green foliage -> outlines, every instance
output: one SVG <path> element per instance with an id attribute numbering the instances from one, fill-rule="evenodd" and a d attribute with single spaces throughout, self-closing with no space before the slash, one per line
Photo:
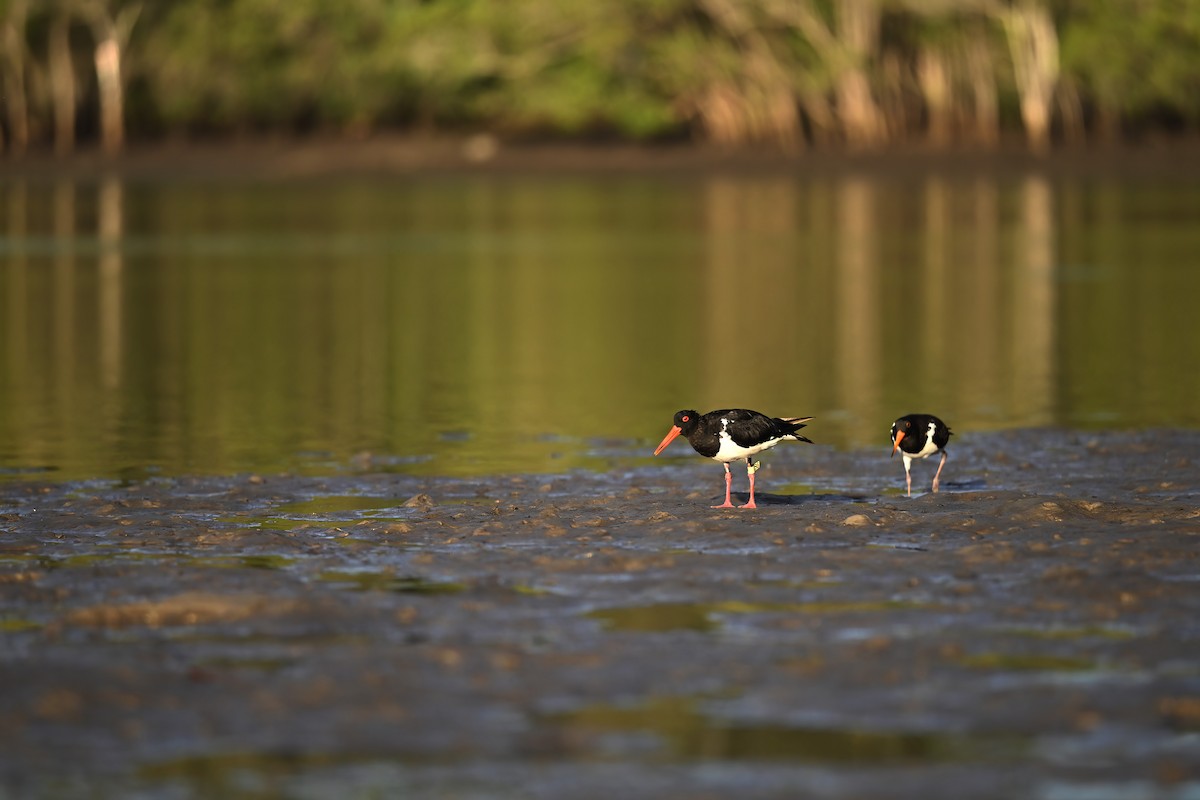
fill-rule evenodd
<path id="1" fill-rule="evenodd" d="M 163 19 L 161 28 L 145 35 L 143 66 L 154 65 L 145 75 L 162 116 L 169 124 L 203 128 L 288 127 L 311 121 L 334 124 L 388 119 L 413 101 L 415 78 L 388 58 L 387 23 L 383 5 L 373 0 L 346 0 L 335 5 L 324 0 L 293 0 L 278 2 L 240 0 L 215 4 L 177 3 Z"/>
<path id="2" fill-rule="evenodd" d="M 289 131 L 464 126 L 573 135 L 602 131 L 638 138 L 683 134 L 719 118 L 745 139 L 768 138 L 782 127 L 837 126 L 838 83 L 848 70 L 862 70 L 886 113 L 922 120 L 918 65 L 924 52 L 937 52 L 948 70 L 958 120 L 973 115 L 979 86 L 992 86 L 998 107 L 1015 108 L 1018 89 L 996 9 L 1023 6 L 971 0 L 863 0 L 856 6 L 875 16 L 880 32 L 872 53 L 860 54 L 839 41 L 846 4 L 814 0 L 615 0 L 603 3 L 568 3 L 558 0 L 60 0 L 0 0 L 0 25 L 16 25 L 18 47 L 0 46 L 0 78 L 28 83 L 30 130 L 49 136 L 54 101 L 46 90 L 45 37 L 51 22 L 65 15 L 72 19 L 75 70 L 91 70 L 93 42 L 87 37 L 89 9 L 141 11 L 124 53 L 131 131 Z M 1196 120 L 1200 115 L 1200 0 L 1026 0 L 1052 6 L 1064 75 L 1085 106 L 1122 120 Z M 94 107 L 94 81 L 80 83 L 79 108 Z M 15 106 L 12 91 L 0 99 L 0 134 Z M 979 46 L 991 40 L 983 57 L 991 78 L 979 81 Z M 888 129 L 920 133 L 895 122 Z M 965 124 L 958 135 L 973 135 Z"/>
<path id="3" fill-rule="evenodd" d="M 1108 0 L 1103 2 L 1077 0 L 1069 9 L 1070 25 L 1064 26 L 1063 43 L 1064 69 L 1076 78 L 1098 105 L 1125 118 L 1135 118 L 1164 109 L 1194 121 L 1200 113 L 1200 4 L 1195 0 Z"/>

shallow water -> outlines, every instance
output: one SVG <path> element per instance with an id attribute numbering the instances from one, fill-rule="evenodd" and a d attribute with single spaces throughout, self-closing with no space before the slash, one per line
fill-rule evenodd
<path id="1" fill-rule="evenodd" d="M 460 475 L 604 468 L 654 446 L 676 409 L 746 406 L 778 414 L 815 414 L 811 437 L 840 448 L 879 444 L 893 417 L 915 410 L 939 413 L 959 432 L 1041 425 L 1127 428 L 1200 425 L 1200 338 L 1192 311 L 1200 284 L 1200 182 L 1179 177 L 1080 176 L 983 168 L 900 176 L 879 170 L 819 174 L 427 175 L 374 179 L 47 182 L 13 179 L 0 186 L 0 474 L 50 473 L 61 478 L 294 470 L 311 473 L 361 469 Z"/>

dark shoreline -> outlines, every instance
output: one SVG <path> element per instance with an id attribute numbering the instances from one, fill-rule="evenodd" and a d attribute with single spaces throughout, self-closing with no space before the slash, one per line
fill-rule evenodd
<path id="1" fill-rule="evenodd" d="M 380 136 L 357 140 L 315 137 L 135 144 L 114 158 L 92 148 L 59 159 L 46 150 L 0 160 L 0 178 L 29 180 L 92 179 L 115 176 L 131 180 L 263 180 L 325 178 L 336 176 L 397 176 L 431 174 L 635 174 L 641 172 L 665 174 L 700 172 L 834 174 L 863 170 L 893 172 L 899 177 L 933 171 L 968 174 L 981 171 L 1029 172 L 1076 177 L 1114 175 L 1190 180 L 1200 173 L 1200 138 L 1157 139 L 1141 143 L 1056 148 L 1045 154 L 1035 154 L 1016 142 L 992 150 L 931 148 L 918 145 L 868 152 L 813 149 L 790 154 L 769 147 L 732 149 L 699 144 L 652 144 L 503 141 L 490 136 L 460 137 Z"/>

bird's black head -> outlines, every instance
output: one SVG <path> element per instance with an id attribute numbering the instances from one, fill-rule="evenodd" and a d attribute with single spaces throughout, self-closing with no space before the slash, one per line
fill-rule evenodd
<path id="1" fill-rule="evenodd" d="M 911 432 L 913 421 L 909 416 L 898 418 L 892 425 L 889 438 L 894 441 L 898 432 L 904 432 L 906 435 Z"/>
<path id="2" fill-rule="evenodd" d="M 686 435 L 697 425 L 700 415 L 699 413 L 693 410 L 680 410 L 674 416 L 674 425 L 680 428 L 682 432 Z"/>

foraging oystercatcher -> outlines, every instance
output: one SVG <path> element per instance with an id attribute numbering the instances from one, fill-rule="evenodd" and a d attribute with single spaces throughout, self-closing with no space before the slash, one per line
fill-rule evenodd
<path id="1" fill-rule="evenodd" d="M 741 508 L 757 508 L 754 497 L 755 473 L 760 465 L 749 457 L 785 441 L 813 442 L 797 433 L 813 417 L 773 418 L 752 410 L 740 409 L 724 409 L 710 412 L 702 415 L 693 410 L 681 410 L 675 414 L 673 426 L 654 452 L 657 456 L 674 438 L 682 433 L 698 453 L 722 463 L 725 470 L 726 497 L 723 504 L 713 508 L 731 508 L 731 477 L 729 462 L 746 458 L 749 483 L 749 500 Z"/>
<path id="2" fill-rule="evenodd" d="M 890 437 L 893 443 L 892 457 L 899 448 L 902 453 L 906 475 L 907 496 L 911 496 L 911 479 L 910 466 L 913 459 L 923 459 L 935 453 L 941 453 L 941 460 L 932 482 L 932 492 L 938 492 L 940 474 L 948 458 L 945 448 L 952 433 L 946 424 L 936 416 L 925 414 L 909 414 L 899 418 L 892 424 Z"/>

